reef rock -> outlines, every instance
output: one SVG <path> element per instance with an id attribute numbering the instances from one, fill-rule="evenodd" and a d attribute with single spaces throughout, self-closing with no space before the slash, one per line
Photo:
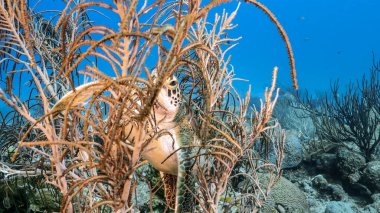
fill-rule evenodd
<path id="1" fill-rule="evenodd" d="M 380 193 L 376 193 L 378 194 L 373 194 L 371 197 L 373 201 L 372 204 L 368 205 L 368 207 L 371 211 L 372 209 L 372 212 L 380 212 Z"/>
<path id="2" fill-rule="evenodd" d="M 288 92 L 284 92 L 286 93 L 280 95 L 277 102 L 273 112 L 273 116 L 278 120 L 282 127 L 287 130 L 291 130 L 297 132 L 298 137 L 301 141 L 301 143 L 308 141 L 315 135 L 316 129 L 312 120 L 308 112 L 300 107 L 291 107 L 289 103 L 298 104 L 297 98 L 292 94 Z"/>
<path id="3" fill-rule="evenodd" d="M 312 183 L 313 187 L 317 189 L 324 194 L 326 194 L 331 200 L 335 200 L 339 201 L 341 200 L 345 200 L 348 196 L 341 185 L 337 184 L 329 184 L 327 180 L 321 175 L 317 175 L 312 179 Z"/>
<path id="4" fill-rule="evenodd" d="M 373 190 L 371 191 L 380 192 L 380 161 L 373 161 L 369 162 L 363 171 L 361 182 L 365 185 L 369 187 L 369 188 Z"/>
<path id="5" fill-rule="evenodd" d="M 286 131 L 286 135 L 284 147 L 284 155 L 285 155 L 284 159 L 282 163 L 282 168 L 285 169 L 295 168 L 296 167 L 302 162 L 303 158 L 303 148 L 300 140 L 296 131 L 292 130 L 288 130 L 290 131 Z M 269 151 L 269 160 L 273 163 L 277 162 L 276 161 L 277 156 L 272 146 Z M 264 157 L 265 155 L 264 153 L 260 154 Z"/>
<path id="6" fill-rule="evenodd" d="M 300 140 L 298 135 L 296 131 L 286 131 L 285 146 L 285 157 L 282 166 L 282 168 L 292 168 L 296 167 L 302 162 L 303 156 L 303 148 Z"/>
<path id="7" fill-rule="evenodd" d="M 326 206 L 325 213 L 353 213 L 357 212 L 353 210 L 352 205 L 352 204 L 348 202 L 336 201 L 330 201 Z"/>
<path id="8" fill-rule="evenodd" d="M 376 193 L 378 194 L 373 194 L 371 197 L 373 202 L 370 204 L 364 207 L 362 212 L 371 213 L 379 213 L 380 211 L 380 193 Z"/>
<path id="9" fill-rule="evenodd" d="M 342 176 L 342 179 L 349 181 L 350 183 L 354 183 L 358 181 L 360 177 L 359 172 L 359 170 L 365 166 L 366 165 L 366 161 L 364 157 L 359 154 L 356 153 L 351 151 L 346 148 L 339 148 L 337 152 L 337 168 L 339 172 Z"/>
<path id="10" fill-rule="evenodd" d="M 341 185 L 337 184 L 329 184 L 326 189 L 326 190 L 330 195 L 332 200 L 340 201 L 343 200 L 347 199 L 348 196 Z"/>
<path id="11" fill-rule="evenodd" d="M 358 182 L 359 183 L 354 183 L 349 185 L 350 189 L 352 195 L 353 193 L 353 195 L 367 198 L 371 197 L 372 193 L 367 186 L 364 185 Z"/>
<path id="12" fill-rule="evenodd" d="M 316 157 L 315 162 L 316 168 L 321 171 L 328 173 L 334 173 L 336 170 L 337 161 L 337 157 L 336 154 L 330 153 L 321 153 Z"/>
<path id="13" fill-rule="evenodd" d="M 328 183 L 328 182 L 324 177 L 323 175 L 319 175 L 315 176 L 312 180 L 312 183 L 313 187 L 317 188 L 318 189 L 325 189 L 327 187 Z"/>

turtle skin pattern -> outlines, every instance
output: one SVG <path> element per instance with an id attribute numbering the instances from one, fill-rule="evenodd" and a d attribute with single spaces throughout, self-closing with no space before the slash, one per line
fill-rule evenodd
<path id="1" fill-rule="evenodd" d="M 195 200 L 194 198 L 195 182 L 193 171 L 194 159 L 194 154 L 193 149 L 191 145 L 195 144 L 195 135 L 192 129 L 187 116 L 184 116 L 177 121 L 178 126 L 176 127 L 177 133 L 176 137 L 180 147 L 181 147 L 178 152 L 178 157 L 179 161 L 178 170 L 176 198 L 176 208 L 175 212 L 179 213 L 186 212 L 194 212 Z"/>
<path id="2" fill-rule="evenodd" d="M 160 172 L 160 175 L 162 179 L 164 186 L 164 192 L 166 203 L 169 208 L 173 210 L 175 209 L 176 196 L 176 192 L 177 176 L 169 174 L 162 172 Z"/>

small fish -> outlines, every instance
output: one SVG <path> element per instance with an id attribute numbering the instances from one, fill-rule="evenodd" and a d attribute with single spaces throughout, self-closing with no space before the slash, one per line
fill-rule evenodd
<path id="1" fill-rule="evenodd" d="M 300 16 L 297 18 L 301 21 L 305 21 L 306 20 L 305 16 Z"/>

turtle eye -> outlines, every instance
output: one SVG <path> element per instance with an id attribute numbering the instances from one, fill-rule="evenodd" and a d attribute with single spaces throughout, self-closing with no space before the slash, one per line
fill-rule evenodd
<path id="1" fill-rule="evenodd" d="M 177 85 L 177 81 L 171 81 L 169 85 L 172 86 L 176 86 Z"/>

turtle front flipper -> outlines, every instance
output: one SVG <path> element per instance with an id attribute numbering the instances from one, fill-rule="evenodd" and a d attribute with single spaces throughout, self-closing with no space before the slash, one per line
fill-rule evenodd
<path id="1" fill-rule="evenodd" d="M 179 163 L 178 168 L 177 186 L 176 197 L 176 207 L 175 212 L 177 213 L 194 212 L 195 202 L 194 195 L 196 190 L 195 187 L 195 178 L 193 172 L 194 159 L 193 156 L 193 150 L 190 146 L 193 144 L 195 135 L 192 130 L 190 126 L 184 119 L 177 128 L 178 133 L 177 138 L 181 148 L 179 149 L 178 154 Z"/>
<path id="2" fill-rule="evenodd" d="M 164 185 L 164 192 L 166 203 L 170 209 L 174 210 L 175 208 L 176 196 L 176 192 L 177 176 L 169 174 L 162 172 L 160 172 L 160 175 Z"/>
<path id="3" fill-rule="evenodd" d="M 189 160 L 183 160 L 181 159 L 186 159 L 187 155 L 186 150 L 184 153 L 180 153 L 181 162 L 180 162 L 177 180 L 176 204 L 176 208 L 175 212 L 178 213 L 183 213 L 194 212 L 194 207 L 195 203 L 193 193 L 194 195 L 194 192 L 190 191 L 195 189 L 195 183 L 193 175 L 191 171 L 193 163 Z"/>
<path id="4" fill-rule="evenodd" d="M 70 106 L 76 106 L 84 102 L 94 95 L 95 93 L 103 91 L 110 85 L 105 81 L 96 81 L 94 82 L 88 83 L 75 88 L 75 90 L 69 92 L 62 97 L 54 106 L 50 111 L 54 114 L 63 111 Z"/>

